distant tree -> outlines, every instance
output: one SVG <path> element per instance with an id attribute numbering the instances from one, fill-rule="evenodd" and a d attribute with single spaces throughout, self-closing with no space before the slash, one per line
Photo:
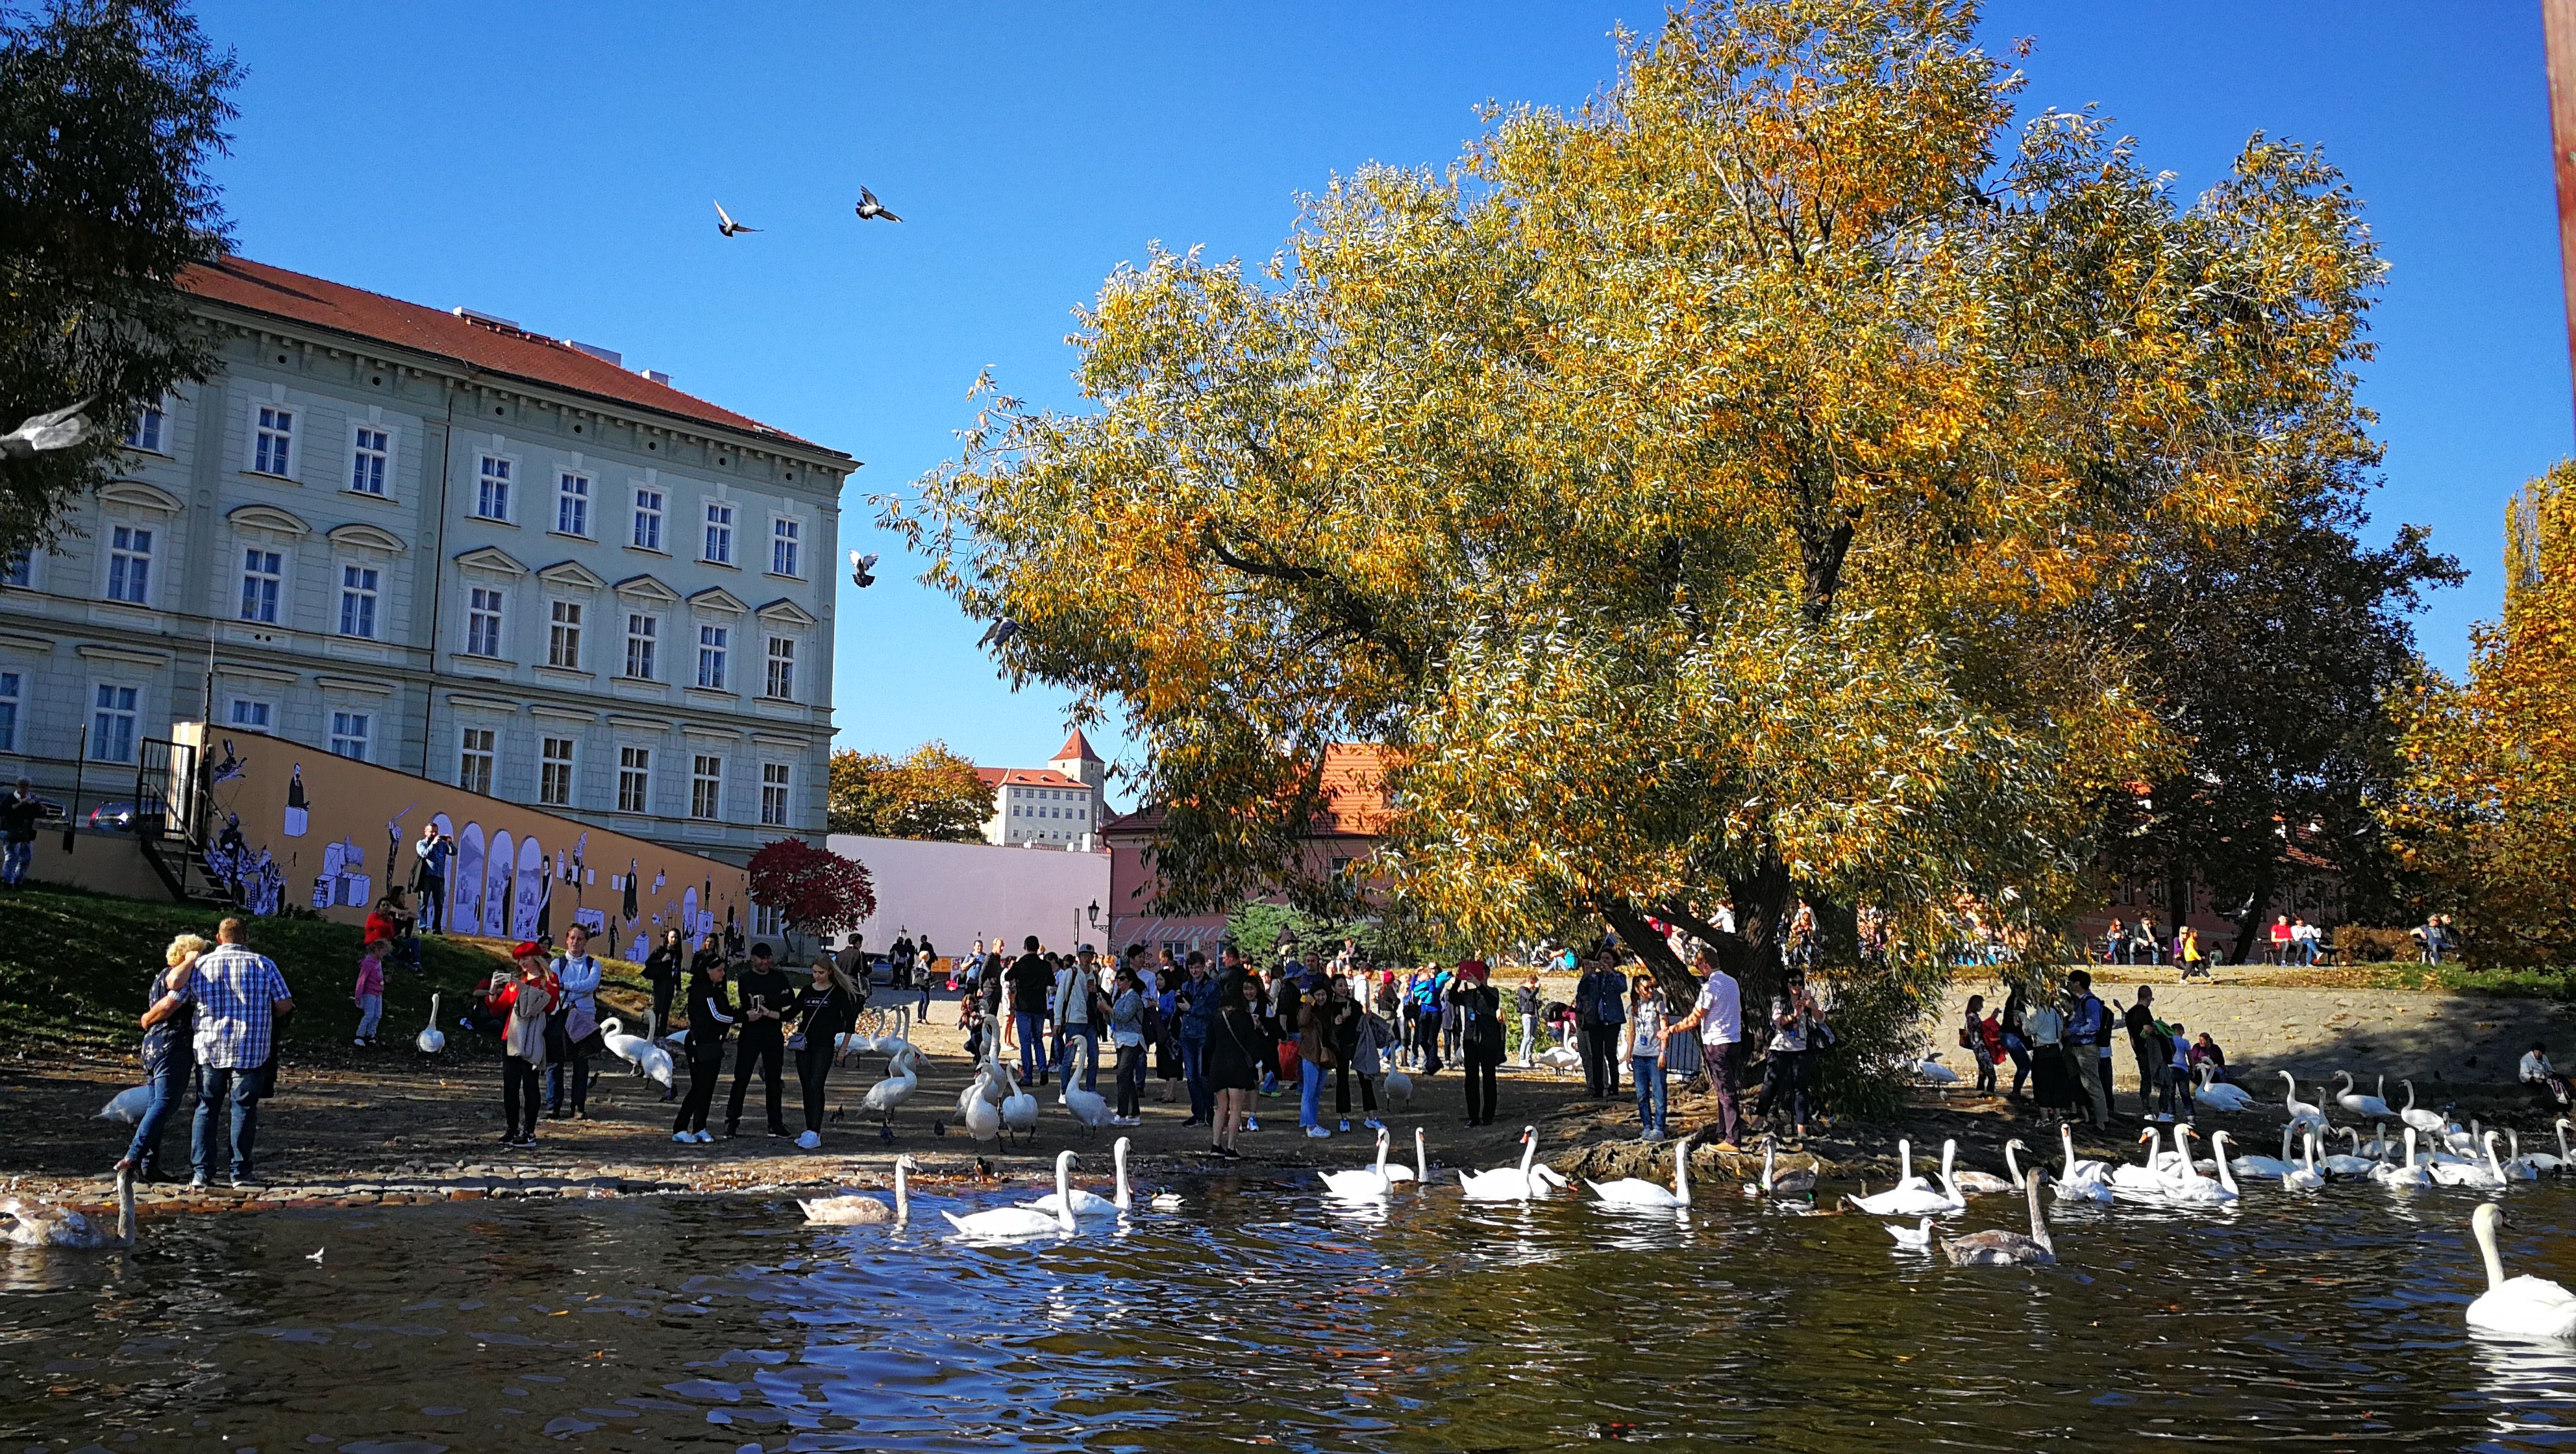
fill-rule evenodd
<path id="1" fill-rule="evenodd" d="M 207 378 L 215 356 L 172 282 L 183 269 L 216 260 L 227 249 L 226 222 L 205 164 L 226 149 L 230 91 L 240 72 L 231 52 L 215 53 L 180 0 L 51 0 L 39 11 L 0 2 L 0 209 L 0 428 L 94 395 L 91 438 L 78 447 L 0 463 L 0 555 L 57 539 L 68 507 L 118 474 L 125 435 L 137 413 L 181 384 Z"/>
<path id="2" fill-rule="evenodd" d="M 2471 958 L 2492 963 L 2576 963 L 2576 698 L 2576 463 L 2563 461 L 2527 486 L 2508 508 L 2506 596 L 2501 624 L 2482 623 L 2474 632 L 2468 680 L 2457 683 L 2431 670 L 2393 704 L 2403 770 L 2398 788 L 2381 806 L 2403 863 L 2425 875 L 2433 908 L 2455 913 Z"/>
<path id="3" fill-rule="evenodd" d="M 861 863 L 792 838 L 772 841 L 756 851 L 747 866 L 752 901 L 779 913 L 791 935 L 822 936 L 849 931 L 875 913 L 876 902 L 870 873 Z"/>
<path id="4" fill-rule="evenodd" d="M 848 751 L 834 753 L 829 768 L 829 831 L 885 837 L 950 841 L 980 841 L 994 804 L 994 789 L 980 779 L 973 764 L 934 739 L 902 758 Z"/>
<path id="5" fill-rule="evenodd" d="M 2105 867 L 2121 879 L 2165 883 L 2173 904 L 2197 881 L 2238 929 L 2229 957 L 2243 963 L 2272 914 L 2298 845 L 2329 860 L 2340 880 L 2345 910 L 2367 921 L 2393 901 L 2393 866 L 2373 808 L 2393 784 L 2395 730 L 2385 706 L 2419 668 L 2409 619 L 2426 589 L 2462 580 L 2456 560 L 2428 551 L 2423 528 L 2404 526 L 2384 549 L 2365 548 L 2350 533 L 2367 521 L 2343 503 L 2320 502 L 2258 530 L 2180 533 L 2147 553 L 2136 575 L 2109 603 L 2100 638 L 2132 637 L 2137 677 L 2179 747 L 2136 793 L 2128 784 L 2107 795 Z"/>

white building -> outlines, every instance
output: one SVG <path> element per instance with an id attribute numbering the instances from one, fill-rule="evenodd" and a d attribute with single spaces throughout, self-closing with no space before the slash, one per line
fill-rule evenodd
<path id="1" fill-rule="evenodd" d="M 464 308 L 445 312 L 232 257 L 180 280 L 221 361 L 217 375 L 170 398 L 136 425 L 123 477 L 82 505 L 56 548 L 0 563 L 0 778 L 26 773 L 58 799 L 83 772 L 82 805 L 134 792 L 139 749 L 179 719 L 279 737 L 738 862 L 767 839 L 822 833 L 826 814 L 838 493 L 857 461 L 677 390 L 665 374 L 627 369 L 614 351 L 552 338 Z"/>
<path id="2" fill-rule="evenodd" d="M 1081 732 L 1076 729 L 1046 768 L 978 768 L 978 776 L 995 790 L 994 811 L 984 826 L 985 841 L 1000 846 L 1034 845 L 1070 849 L 1089 849 L 1105 817 L 1106 763 L 1096 755 Z"/>

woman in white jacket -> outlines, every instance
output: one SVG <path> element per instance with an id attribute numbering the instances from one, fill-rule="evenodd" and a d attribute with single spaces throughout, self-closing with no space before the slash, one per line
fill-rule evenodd
<path id="1" fill-rule="evenodd" d="M 566 1114 L 587 1121 L 586 1096 L 590 1076 L 589 1057 L 580 1047 L 597 1032 L 598 1019 L 596 996 L 604 974 L 600 961 L 588 951 L 588 931 L 578 923 L 566 931 L 564 953 L 549 966 L 562 992 L 549 1031 L 549 1058 L 547 1110 L 551 1119 L 562 1119 Z M 567 1067 L 572 1072 L 569 1101 L 565 1093 Z"/>

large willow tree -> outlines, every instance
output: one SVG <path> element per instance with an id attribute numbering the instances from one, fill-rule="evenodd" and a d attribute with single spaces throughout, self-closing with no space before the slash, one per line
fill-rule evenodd
<path id="1" fill-rule="evenodd" d="M 1312 198 L 1283 255 L 1265 271 L 1162 253 L 1109 279 L 1076 338 L 1088 411 L 1044 414 L 995 397 L 914 510 L 892 510 L 968 612 L 1015 621 L 1006 668 L 1126 717 L 1147 756 L 1137 790 L 1173 809 L 1160 860 L 1175 902 L 1217 905 L 1295 867 L 1329 741 L 1385 742 L 1402 814 L 1386 864 L 1404 907 L 1481 943 L 1607 923 L 1662 962 L 1649 914 L 1702 928 L 1725 900 L 1740 932 L 1719 943 L 1762 988 L 1798 898 L 1821 904 L 1840 948 L 1862 904 L 1920 958 L 1964 902 L 2045 932 L 2075 893 L 2103 796 L 2170 748 L 2103 601 L 2153 543 L 2261 529 L 2349 479 L 2372 454 L 2351 394 L 2366 302 L 2382 271 L 2341 179 L 2313 152 L 2256 138 L 2205 196 L 2180 199 L 2093 116 L 2048 112 L 2015 126 L 2016 73 L 1976 45 L 1974 6 L 1937 0 L 1711 0 L 1626 45 L 1617 84 L 1583 109 L 1504 112 L 1445 176 L 1373 167 Z"/>

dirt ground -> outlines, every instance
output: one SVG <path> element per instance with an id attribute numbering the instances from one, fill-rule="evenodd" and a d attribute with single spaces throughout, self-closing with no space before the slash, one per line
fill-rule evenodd
<path id="1" fill-rule="evenodd" d="M 834 1071 L 823 1149 L 809 1154 L 763 1134 L 759 1087 L 752 1088 L 742 1138 L 721 1139 L 725 1093 L 716 1100 L 714 1145 L 675 1146 L 659 1087 L 606 1061 L 585 1121 L 546 1121 L 534 1151 L 501 1148 L 499 1064 L 489 1045 L 451 1031 L 451 1054 L 435 1061 L 401 1050 L 334 1050 L 282 1068 L 276 1098 L 262 1105 L 257 1169 L 267 1188 L 246 1194 L 220 1189 L 195 1196 L 172 1184 L 145 1188 L 146 1215 L 284 1205 L 346 1205 L 499 1196 L 727 1193 L 887 1183 L 893 1154 L 914 1154 L 927 1181 L 1040 1183 L 1059 1149 L 1078 1150 L 1077 1179 L 1106 1184 L 1111 1132 L 1087 1140 L 1047 1087 L 1033 1145 L 977 1148 L 954 1122 L 957 1095 L 970 1075 L 948 994 L 912 1035 L 926 1055 L 919 1089 L 897 1114 L 888 1142 L 858 1105 L 883 1068 L 874 1055 Z M 2397 992 L 2278 987 L 2252 981 L 2174 991 L 2178 1015 L 2221 1030 L 2249 1088 L 2273 1103 L 2239 1117 L 2202 1116 L 2203 1131 L 2226 1125 L 2243 1149 L 2271 1151 L 2279 1139 L 2278 1083 L 2260 1072 L 2292 1067 L 2313 1101 L 2321 1068 L 2341 1062 L 2365 1075 L 2414 1073 L 2423 1101 L 2550 1138 L 2488 1043 L 2567 1033 L 2566 1012 L 2552 1005 Z M 1540 1156 L 1568 1175 L 1670 1177 L 1670 1146 L 1639 1143 L 1633 1099 L 1586 1099 L 1580 1073 L 1506 1067 L 1501 1072 L 1502 1120 L 1491 1128 L 1466 1128 L 1459 1075 L 1416 1076 L 1412 1104 L 1383 1113 L 1402 1157 L 1421 1127 L 1435 1171 L 1515 1162 L 1522 1125 L 1538 1127 Z M 56 1057 L 0 1061 L 0 1100 L 12 1109 L 13 1135 L 0 1143 L 0 1173 L 20 1192 L 96 1207 L 131 1128 L 96 1118 L 100 1105 L 135 1078 L 131 1061 Z M 1826 1202 L 1851 1179 L 1884 1180 L 1900 1134 L 1930 1160 L 1945 1136 L 1960 1139 L 1962 1164 L 2001 1171 L 2001 1142 L 2017 1134 L 2050 1156 L 2056 1139 L 2021 1101 L 1924 1087 L 1895 1123 L 1824 1123 L 1806 1143 L 1783 1147 L 1785 1166 L 1816 1166 L 1828 1180 Z M 1373 1149 L 1355 1107 L 1351 1132 L 1316 1141 L 1299 1135 L 1294 1094 L 1259 1101 L 1260 1130 L 1241 1138 L 1247 1162 L 1221 1168 L 1226 1175 L 1288 1175 L 1308 1167 L 1361 1165 Z M 1149 1080 L 1143 1126 L 1130 1129 L 1132 1178 L 1144 1185 L 1175 1183 L 1221 1170 L 1202 1155 L 1208 1132 L 1186 1126 L 1187 1093 Z M 2133 1155 L 2137 1131 L 2133 1067 L 2120 1054 L 2121 1128 L 2077 1138 L 2087 1155 Z M 1693 1172 L 1729 1185 L 1759 1170 L 1759 1147 L 1740 1157 L 1701 1145 Z M 1677 1132 L 1711 1125 L 1712 1099 L 1676 1090 L 1670 1115 Z M 190 1128 L 184 1107 L 165 1133 L 164 1167 L 184 1173 Z M 784 1093 L 790 1130 L 802 1125 L 791 1064 Z"/>

